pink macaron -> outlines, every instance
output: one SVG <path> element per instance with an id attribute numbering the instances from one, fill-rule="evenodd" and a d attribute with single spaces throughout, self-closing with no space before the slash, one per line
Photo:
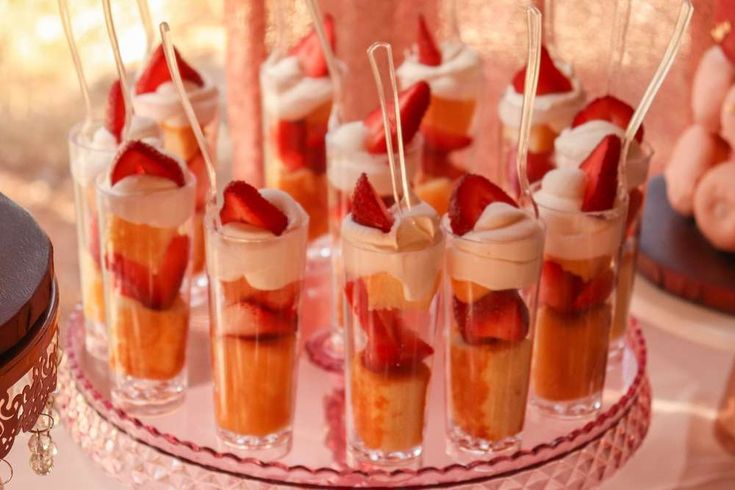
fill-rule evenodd
<path id="1" fill-rule="evenodd" d="M 715 248 L 725 251 L 735 252 L 735 184 L 735 162 L 729 161 L 717 165 L 706 172 L 697 186 L 694 199 L 694 214 L 696 222 L 701 232 Z"/>
<path id="2" fill-rule="evenodd" d="M 735 67 L 725 55 L 719 46 L 715 45 L 708 49 L 701 58 L 695 73 L 691 90 L 691 103 L 694 121 L 712 132 L 718 132 L 720 125 L 720 116 L 722 104 L 728 91 L 735 82 Z"/>

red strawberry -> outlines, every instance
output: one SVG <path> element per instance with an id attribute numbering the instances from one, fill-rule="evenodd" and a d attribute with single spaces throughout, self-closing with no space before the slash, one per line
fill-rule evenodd
<path id="1" fill-rule="evenodd" d="M 172 80 L 166 61 L 162 45 L 159 45 L 157 49 L 152 54 L 145 69 L 137 81 L 134 93 L 139 94 L 153 92 L 163 83 Z M 204 82 L 200 74 L 181 57 L 178 51 L 174 48 L 176 61 L 183 81 L 189 81 L 199 86 L 203 86 Z"/>
<path id="2" fill-rule="evenodd" d="M 222 321 L 237 328 L 238 334 L 244 337 L 255 338 L 267 338 L 292 333 L 297 329 L 297 317 L 293 310 L 281 311 L 272 311 L 249 301 L 245 301 L 224 307 Z"/>
<path id="3" fill-rule="evenodd" d="M 455 166 L 451 161 L 449 153 L 444 151 L 437 150 L 427 147 L 423 149 L 421 165 L 422 172 L 425 176 L 434 177 L 446 177 L 453 181 L 466 173 L 465 171 Z"/>
<path id="4" fill-rule="evenodd" d="M 203 209 L 205 205 L 207 196 L 209 189 L 209 178 L 204 158 L 201 152 L 198 151 L 188 162 L 187 166 L 190 171 L 196 178 L 195 210 L 199 211 Z"/>
<path id="5" fill-rule="evenodd" d="M 274 137 L 277 156 L 289 172 L 293 172 L 307 166 L 306 158 L 307 130 L 305 120 L 289 121 L 280 119 L 274 128 Z"/>
<path id="6" fill-rule="evenodd" d="M 309 77 L 316 78 L 328 76 L 328 67 L 317 33 L 313 27 L 288 53 L 297 56 L 300 65 L 305 75 Z M 335 48 L 335 37 L 334 18 L 328 13 L 324 18 L 324 28 L 327 39 L 333 51 Z"/>
<path id="7" fill-rule="evenodd" d="M 719 43 L 723 51 L 733 64 L 735 61 L 735 0 L 716 0 L 714 7 L 714 27 L 712 33 L 714 40 Z"/>
<path id="8" fill-rule="evenodd" d="M 425 342 L 402 323 L 396 310 L 376 310 L 368 312 L 368 321 L 361 324 L 367 335 L 367 342 L 362 355 L 362 359 L 366 367 L 372 371 L 383 372 L 393 369 L 402 369 L 414 366 L 433 353 L 432 347 Z"/>
<path id="9" fill-rule="evenodd" d="M 518 207 L 517 203 L 500 188 L 484 177 L 476 174 L 467 174 L 460 179 L 450 198 L 448 215 L 453 232 L 458 235 L 463 235 L 472 229 L 486 207 L 493 202 L 503 202 Z"/>
<path id="10" fill-rule="evenodd" d="M 628 236 L 632 236 L 636 231 L 634 226 L 637 222 L 638 216 L 643 203 L 644 196 L 642 190 L 635 188 L 629 192 L 629 196 L 628 211 L 626 219 L 626 232 Z"/>
<path id="11" fill-rule="evenodd" d="M 224 203 L 220 211 L 220 218 L 223 225 L 232 222 L 246 223 L 270 231 L 275 235 L 280 236 L 288 226 L 288 218 L 281 210 L 264 198 L 256 188 L 243 181 L 233 181 L 228 184 L 223 193 Z"/>
<path id="12" fill-rule="evenodd" d="M 555 168 L 555 166 L 552 160 L 552 153 L 538 153 L 528 152 L 527 157 L 527 175 L 530 183 L 532 184 L 539 181 L 551 170 Z"/>
<path id="13" fill-rule="evenodd" d="M 424 125 L 421 130 L 426 146 L 437 151 L 441 151 L 448 152 L 462 149 L 468 146 L 472 143 L 473 139 L 467 135 L 447 133 L 436 129 L 431 126 Z"/>
<path id="14" fill-rule="evenodd" d="M 325 137 L 327 132 L 327 128 L 326 124 L 322 125 L 313 125 L 307 125 L 306 150 L 305 158 L 307 167 L 317 174 L 324 174 L 326 171 L 326 152 Z"/>
<path id="15" fill-rule="evenodd" d="M 144 175 L 155 176 L 169 179 L 182 188 L 185 184 L 185 178 L 182 168 L 175 159 L 161 152 L 154 147 L 139 140 L 133 140 L 126 143 L 120 150 L 112 162 L 112 168 L 110 176 L 111 185 L 115 185 L 120 180 L 131 175 Z"/>
<path id="16" fill-rule="evenodd" d="M 530 318 L 528 309 L 516 289 L 499 291 L 492 291 L 470 305 L 453 297 L 453 308 L 456 321 L 466 342 L 473 344 L 480 344 L 493 339 L 497 339 L 509 341 L 520 341 L 528 334 Z"/>
<path id="17" fill-rule="evenodd" d="M 607 135 L 598 145 L 580 166 L 586 176 L 585 192 L 582 205 L 582 211 L 586 212 L 603 211 L 612 209 L 615 203 L 618 183 L 618 169 L 621 150 L 621 139 L 614 135 Z"/>
<path id="18" fill-rule="evenodd" d="M 427 26 L 423 15 L 419 15 L 418 20 L 418 36 L 417 40 L 418 52 L 418 59 L 421 64 L 432 66 L 440 66 L 442 61 L 442 56 Z"/>
<path id="19" fill-rule="evenodd" d="M 166 309 L 171 306 L 179 291 L 190 257 L 189 251 L 190 245 L 188 236 L 178 235 L 172 239 L 168 246 L 159 270 L 153 273 L 145 266 L 122 255 L 116 253 L 107 259 L 107 266 L 114 278 L 114 282 L 119 289 L 122 295 L 130 297 L 139 301 L 149 308 L 154 309 Z"/>
<path id="20" fill-rule="evenodd" d="M 430 87 L 425 81 L 420 81 L 399 93 L 399 103 L 403 143 L 408 144 L 413 138 L 419 128 L 430 101 Z M 379 106 L 365 118 L 364 123 L 368 129 L 368 135 L 366 141 L 366 147 L 368 152 L 376 154 L 388 152 L 381 110 Z M 397 151 L 397 133 L 393 101 L 387 104 L 394 151 Z"/>
<path id="21" fill-rule="evenodd" d="M 118 143 L 121 141 L 121 136 L 125 121 L 125 105 L 120 81 L 118 78 L 111 86 L 108 92 L 108 98 L 106 112 L 105 128 L 113 135 Z"/>
<path id="22" fill-rule="evenodd" d="M 541 50 L 538 85 L 536 94 L 540 95 L 569 92 L 573 88 L 570 80 L 558 69 L 545 46 L 542 46 Z M 526 67 L 524 67 L 515 74 L 512 81 L 512 85 L 517 93 L 523 93 L 525 85 Z"/>
<path id="23" fill-rule="evenodd" d="M 625 131 L 634 113 L 634 108 L 612 95 L 607 95 L 590 101 L 586 106 L 577 113 L 572 123 L 572 127 L 576 127 L 593 120 L 600 120 L 607 121 L 619 127 Z M 636 139 L 639 143 L 643 140 L 644 132 L 643 126 L 641 126 L 636 134 Z"/>
<path id="24" fill-rule="evenodd" d="M 553 309 L 563 312 L 570 312 L 574 310 L 574 304 L 580 291 L 583 286 L 583 281 L 577 276 L 564 270 L 560 265 L 552 261 L 546 260 L 543 265 L 540 286 L 539 296 L 541 303 Z"/>
<path id="25" fill-rule="evenodd" d="M 356 223 L 373 228 L 379 229 L 385 233 L 389 232 L 394 222 L 394 217 L 390 214 L 385 205 L 375 190 L 370 183 L 365 173 L 362 173 L 357 182 L 351 198 L 352 218 Z"/>
<path id="26" fill-rule="evenodd" d="M 596 276 L 582 286 L 580 291 L 573 303 L 573 309 L 576 311 L 582 311 L 594 306 L 605 302 L 611 294 L 614 287 L 614 274 L 612 269 L 608 268 L 600 274 Z"/>

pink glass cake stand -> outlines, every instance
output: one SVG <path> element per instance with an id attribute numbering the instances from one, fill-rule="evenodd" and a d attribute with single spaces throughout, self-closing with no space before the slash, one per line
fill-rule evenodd
<path id="1" fill-rule="evenodd" d="M 57 398 L 66 427 L 84 451 L 114 477 L 126 483 L 150 488 L 165 487 L 270 488 L 274 486 L 300 486 L 323 488 L 342 486 L 379 487 L 446 487 L 472 485 L 483 488 L 588 488 L 610 476 L 625 463 L 642 443 L 650 423 L 651 393 L 645 369 L 646 353 L 645 341 L 637 322 L 633 321 L 622 361 L 611 366 L 605 388 L 603 410 L 595 417 L 566 421 L 545 418 L 530 407 L 519 452 L 487 459 L 456 459 L 446 453 L 444 439 L 444 403 L 440 376 L 436 376 L 431 389 L 424 455 L 419 467 L 389 470 L 350 465 L 345 452 L 343 414 L 344 396 L 340 376 L 322 371 L 302 354 L 292 449 L 287 456 L 277 461 L 265 462 L 233 451 L 219 442 L 215 434 L 206 305 L 193 311 L 189 353 L 189 387 L 185 404 L 166 416 L 136 418 L 111 404 L 105 365 L 85 353 L 83 334 L 83 318 L 78 308 L 68 318 L 65 360 L 59 374 L 61 392 Z M 435 366 L 434 374 L 443 372 L 442 366 Z"/>

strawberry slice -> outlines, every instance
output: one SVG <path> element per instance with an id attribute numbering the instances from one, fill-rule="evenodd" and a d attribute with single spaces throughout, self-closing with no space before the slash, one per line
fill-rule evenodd
<path id="1" fill-rule="evenodd" d="M 113 160 L 110 178 L 111 186 L 115 184 L 124 178 L 133 175 L 145 175 L 161 177 L 171 180 L 179 187 L 183 187 L 185 183 L 184 173 L 178 162 L 173 158 L 163 153 L 154 147 L 140 140 L 131 140 L 124 145 Z"/>
<path id="2" fill-rule="evenodd" d="M 617 192 L 618 180 L 618 169 L 621 150 L 621 139 L 615 135 L 607 135 L 595 148 L 580 166 L 586 176 L 585 192 L 582 204 L 582 212 L 606 211 L 613 208 Z"/>
<path id="3" fill-rule="evenodd" d="M 274 133 L 274 138 L 277 156 L 284 166 L 291 173 L 307 166 L 305 155 L 306 155 L 307 132 L 305 120 L 289 121 L 280 119 L 273 129 Z"/>
<path id="4" fill-rule="evenodd" d="M 366 333 L 367 341 L 365 348 L 362 353 L 362 359 L 365 366 L 372 371 L 381 372 L 411 368 L 433 353 L 433 348 L 402 323 L 397 310 L 374 310 L 368 312 L 367 322 L 360 324 Z"/>
<path id="5" fill-rule="evenodd" d="M 425 81 L 420 81 L 399 93 L 399 104 L 403 142 L 405 146 L 412 140 L 419 128 L 430 102 L 430 87 Z M 379 106 L 365 118 L 364 123 L 369 131 L 366 140 L 366 150 L 374 154 L 387 153 L 387 146 L 381 110 Z M 394 106 L 391 100 L 387 105 L 391 130 L 391 135 L 394 151 L 397 151 L 397 133 Z"/>
<path id="6" fill-rule="evenodd" d="M 442 62 L 442 56 L 426 24 L 424 16 L 420 14 L 418 18 L 418 36 L 417 40 L 418 52 L 418 59 L 420 63 L 429 66 L 439 66 Z"/>
<path id="7" fill-rule="evenodd" d="M 123 94 L 119 78 L 111 86 L 108 92 L 107 106 L 106 111 L 105 128 L 115 137 L 116 142 L 120 143 L 122 131 L 125 123 L 125 108 Z"/>
<path id="8" fill-rule="evenodd" d="M 467 174 L 460 179 L 450 198 L 448 215 L 453 232 L 458 235 L 463 235 L 472 229 L 486 207 L 493 202 L 503 202 L 518 207 L 517 203 L 500 188 L 484 177 L 476 174 Z"/>
<path id="9" fill-rule="evenodd" d="M 279 236 L 283 233 L 288 224 L 288 218 L 281 210 L 264 198 L 256 188 L 243 181 L 233 181 L 228 184 L 223 193 L 224 203 L 220 211 L 220 218 L 223 225 L 232 222 L 246 223 L 262 229 L 270 230 L 274 235 Z"/>
<path id="10" fill-rule="evenodd" d="M 528 335 L 530 318 L 528 308 L 516 289 L 498 291 L 492 291 L 470 305 L 453 297 L 453 311 L 458 325 L 466 342 L 473 344 L 479 344 L 496 339 L 510 341 L 518 341 L 523 339 Z"/>
<path id="11" fill-rule="evenodd" d="M 365 173 L 362 173 L 357 182 L 351 198 L 352 219 L 357 223 L 366 226 L 378 229 L 385 233 L 389 232 L 394 222 L 394 218 L 387 209 L 384 203 L 370 183 Z"/>
<path id="12" fill-rule="evenodd" d="M 576 311 L 583 311 L 599 304 L 604 304 L 612 292 L 614 287 L 614 274 L 612 268 L 607 268 L 600 274 L 591 279 L 583 285 L 573 303 L 573 309 Z"/>
<path id="13" fill-rule="evenodd" d="M 471 144 L 473 139 L 469 136 L 461 134 L 454 134 L 445 132 L 438 130 L 431 126 L 424 125 L 421 130 L 426 146 L 436 151 L 449 152 L 465 148 Z"/>
<path id="14" fill-rule="evenodd" d="M 542 95 L 568 92 L 573 89 L 571 81 L 558 69 L 545 46 L 542 46 L 541 51 L 538 83 L 536 95 Z M 514 75 L 512 82 L 515 92 L 520 93 L 524 93 L 526 70 L 525 66 Z"/>
<path id="15" fill-rule="evenodd" d="M 591 101 L 577 113 L 572 123 L 573 128 L 593 120 L 600 120 L 607 121 L 619 127 L 625 131 L 634 113 L 634 108 L 614 96 L 608 95 Z M 635 138 L 639 143 L 643 140 L 644 132 L 643 126 L 641 126 L 636 134 Z"/>
<path id="16" fill-rule="evenodd" d="M 256 339 L 269 338 L 291 333 L 297 329 L 297 316 L 293 310 L 273 311 L 248 301 L 244 301 L 223 308 L 222 322 L 237 328 L 238 335 L 243 337 Z"/>
<path id="17" fill-rule="evenodd" d="M 545 260 L 543 266 L 540 284 L 539 298 L 541 303 L 555 310 L 562 312 L 570 312 L 574 310 L 575 303 L 576 299 L 584 285 L 582 279 L 575 275 L 566 271 L 557 263 L 549 260 Z"/>
<path id="18" fill-rule="evenodd" d="M 317 33 L 313 27 L 296 45 L 291 48 L 288 54 L 297 56 L 301 69 L 307 77 L 318 78 L 328 76 L 328 66 Z M 324 18 L 324 28 L 327 39 L 333 52 L 335 48 L 335 30 L 333 17 L 328 13 Z"/>
<path id="19" fill-rule="evenodd" d="M 145 266 L 118 253 L 114 253 L 106 259 L 106 264 L 113 277 L 113 282 L 123 295 L 137 300 L 149 308 L 159 310 L 164 310 L 170 307 L 178 294 L 190 257 L 189 251 L 190 245 L 188 235 L 178 235 L 171 240 L 164 255 L 164 259 L 158 271 L 153 273 Z"/>
<path id="20" fill-rule="evenodd" d="M 436 150 L 427 147 L 423 149 L 421 165 L 422 174 L 430 178 L 437 177 L 446 177 L 452 181 L 457 179 L 467 172 L 455 166 L 451 160 L 448 152 Z"/>
<path id="21" fill-rule="evenodd" d="M 135 94 L 142 94 L 156 91 L 161 84 L 172 80 L 166 61 L 162 45 L 159 45 L 157 49 L 152 54 L 145 69 L 138 79 L 135 89 Z M 183 81 L 189 81 L 200 87 L 205 84 L 200 74 L 183 59 L 176 48 L 174 47 L 176 61 Z"/>
<path id="22" fill-rule="evenodd" d="M 735 0 L 716 0 L 714 7 L 714 27 L 712 33 L 713 38 L 721 47 L 726 56 L 735 64 Z"/>

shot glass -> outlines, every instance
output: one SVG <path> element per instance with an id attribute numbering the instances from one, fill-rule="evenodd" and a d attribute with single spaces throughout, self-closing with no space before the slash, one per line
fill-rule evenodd
<path id="1" fill-rule="evenodd" d="M 217 207 L 213 203 L 208 206 L 206 225 L 207 261 L 210 290 L 210 333 L 214 388 L 215 420 L 219 438 L 228 445 L 278 458 L 290 449 L 296 392 L 298 356 L 299 304 L 306 261 L 308 219 L 298 226 L 287 230 L 279 237 L 267 232 L 253 236 L 238 233 L 237 224 L 221 225 Z"/>
<path id="2" fill-rule="evenodd" d="M 459 236 L 452 233 L 447 218 L 443 222 L 447 235 L 445 288 L 446 348 L 446 396 L 447 436 L 450 448 L 473 454 L 494 453 L 516 449 L 520 446 L 520 434 L 524 425 L 529 388 L 539 280 L 543 258 L 543 226 L 529 215 L 525 229 L 518 238 L 509 240 L 507 231 Z"/>
<path id="3" fill-rule="evenodd" d="M 109 364 L 111 373 L 113 402 L 135 413 L 151 415 L 169 411 L 183 402 L 187 385 L 186 368 L 186 350 L 189 325 L 192 240 L 192 224 L 194 219 L 196 180 L 192 173 L 186 172 L 185 184 L 181 187 L 137 191 L 125 193 L 110 185 L 106 175 L 100 175 L 97 180 L 98 214 L 109 342 Z"/>
<path id="4" fill-rule="evenodd" d="M 71 129 L 69 137 L 70 166 L 74 188 L 77 238 L 77 247 L 82 297 L 82 305 L 85 321 L 85 343 L 87 351 L 98 359 L 107 360 L 107 334 L 105 324 L 105 303 L 101 263 L 99 227 L 97 217 L 97 202 L 96 177 L 107 169 L 116 152 L 116 148 L 101 148 L 94 145 L 91 138 L 94 131 L 102 125 L 96 121 L 86 134 L 83 133 L 83 124 L 77 124 Z"/>
<path id="5" fill-rule="evenodd" d="M 617 278 L 616 298 L 611 333 L 610 355 L 612 359 L 620 359 L 625 345 L 625 336 L 628 324 L 630 306 L 635 279 L 636 262 L 639 244 L 640 224 L 645 198 L 645 193 L 647 186 L 647 177 L 653 150 L 649 145 L 644 144 L 639 153 L 626 163 L 628 170 L 628 209 L 625 226 L 624 237 L 621 244 L 619 259 L 619 270 Z"/>
<path id="6" fill-rule="evenodd" d="M 347 409 L 346 413 L 347 443 L 351 456 L 376 464 L 401 464 L 413 461 L 422 454 L 426 411 L 427 389 L 431 378 L 434 340 L 437 323 L 444 241 L 443 234 L 439 230 L 437 239 L 428 247 L 406 251 L 380 251 L 342 238 L 345 293 L 345 378 Z"/>
<path id="7" fill-rule="evenodd" d="M 601 407 L 601 395 L 605 380 L 609 345 L 616 295 L 616 280 L 618 269 L 618 253 L 622 238 L 627 210 L 627 200 L 624 195 L 614 209 L 601 212 L 561 211 L 539 205 L 539 213 L 547 229 L 536 329 L 532 373 L 534 404 L 544 412 L 561 417 L 572 417 L 589 415 Z"/>

